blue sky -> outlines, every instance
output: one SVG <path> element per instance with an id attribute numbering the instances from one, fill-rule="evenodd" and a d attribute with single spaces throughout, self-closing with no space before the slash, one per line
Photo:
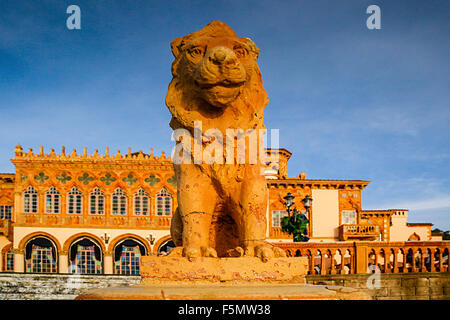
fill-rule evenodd
<path id="1" fill-rule="evenodd" d="M 170 118 L 164 100 L 170 78 L 171 40 L 197 30 L 212 20 L 220 20 L 230 25 L 239 36 L 252 38 L 261 50 L 259 64 L 270 101 L 265 113 L 266 127 L 280 129 L 280 145 L 294 153 L 288 167 L 290 177 L 305 171 L 311 179 L 363 179 L 373 181 L 363 192 L 363 207 L 367 209 L 410 208 L 409 222 L 431 222 L 441 229 L 450 230 L 450 86 L 449 1 L 360 1 L 350 0 L 328 1 L 152 1 L 148 0 L 122 1 L 1 1 L 0 8 L 0 172 L 15 172 L 10 160 L 16 144 L 36 150 L 43 144 L 46 151 L 87 147 L 90 154 L 97 148 L 103 153 L 106 147 L 126 153 L 127 149 L 170 153 L 172 148 Z M 368 30 L 366 9 L 371 3 L 381 7 L 381 30 Z M 81 30 L 68 30 L 66 8 L 74 3 L 81 8 Z"/>

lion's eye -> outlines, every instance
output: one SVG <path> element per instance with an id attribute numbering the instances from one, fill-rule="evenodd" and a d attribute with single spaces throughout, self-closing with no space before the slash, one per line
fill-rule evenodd
<path id="1" fill-rule="evenodd" d="M 197 57 L 202 55 L 203 53 L 203 49 L 200 47 L 194 47 L 189 50 L 190 55 L 194 57 Z"/>
<path id="2" fill-rule="evenodd" d="M 238 46 L 236 47 L 234 47 L 234 51 L 237 57 L 239 58 L 243 57 L 247 54 L 247 50 L 245 48 Z"/>

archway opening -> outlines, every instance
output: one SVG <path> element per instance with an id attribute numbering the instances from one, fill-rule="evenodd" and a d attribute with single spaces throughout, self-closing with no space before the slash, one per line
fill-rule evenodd
<path id="1" fill-rule="evenodd" d="M 144 244 L 140 241 L 136 239 L 132 238 L 126 238 L 116 244 L 114 248 L 114 269 L 116 274 L 129 275 L 140 275 L 140 267 L 141 257 L 148 255 L 147 250 Z"/>
<path id="2" fill-rule="evenodd" d="M 76 240 L 70 245 L 69 250 L 69 273 L 86 274 L 101 274 L 103 271 L 103 256 L 101 246 L 95 241 L 87 237 L 83 237 Z"/>
<path id="3" fill-rule="evenodd" d="M 159 246 L 158 251 L 158 256 L 163 256 L 167 255 L 176 247 L 172 239 L 168 239 Z"/>
<path id="4" fill-rule="evenodd" d="M 33 273 L 57 273 L 57 260 L 58 258 L 57 253 L 56 246 L 52 240 L 46 237 L 42 236 L 38 236 L 33 238 L 28 241 L 25 247 L 25 256 L 26 272 Z"/>

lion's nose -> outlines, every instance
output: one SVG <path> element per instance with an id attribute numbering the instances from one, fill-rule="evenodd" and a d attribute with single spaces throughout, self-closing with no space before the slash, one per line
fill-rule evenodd
<path id="1" fill-rule="evenodd" d="M 213 57 L 214 61 L 215 61 L 220 63 L 224 61 L 226 57 L 226 53 L 222 50 L 218 50 L 214 52 L 214 59 Z"/>
<path id="2" fill-rule="evenodd" d="M 236 58 L 233 51 L 223 47 L 216 47 L 209 58 L 216 64 L 223 64 L 230 65 L 235 63 L 236 62 Z"/>

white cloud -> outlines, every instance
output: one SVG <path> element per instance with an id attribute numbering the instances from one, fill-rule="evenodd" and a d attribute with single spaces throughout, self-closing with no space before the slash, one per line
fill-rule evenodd
<path id="1" fill-rule="evenodd" d="M 385 209 L 392 208 L 397 208 L 413 210 L 432 210 L 450 208 L 450 195 L 442 195 L 444 196 L 439 196 L 431 198 L 425 199 L 421 199 L 409 201 L 393 202 L 392 204 L 388 204 L 383 206 Z"/>

